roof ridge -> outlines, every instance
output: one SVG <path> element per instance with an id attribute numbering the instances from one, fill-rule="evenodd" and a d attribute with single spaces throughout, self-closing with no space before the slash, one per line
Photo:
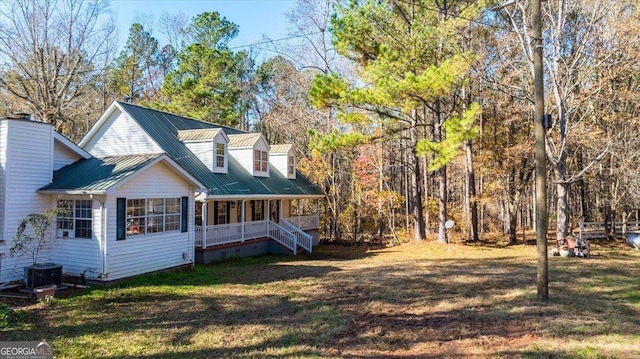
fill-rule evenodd
<path id="1" fill-rule="evenodd" d="M 231 129 L 229 130 L 247 132 L 243 130 L 235 128 L 228 126 L 222 125 L 212 122 L 196 119 L 189 117 L 156 109 L 151 108 L 142 106 L 137 104 L 128 103 L 120 101 L 114 101 L 121 105 L 136 107 L 144 110 L 157 112 L 163 114 L 171 116 L 179 117 L 184 119 L 201 123 L 209 125 L 214 125 L 224 129 Z"/>

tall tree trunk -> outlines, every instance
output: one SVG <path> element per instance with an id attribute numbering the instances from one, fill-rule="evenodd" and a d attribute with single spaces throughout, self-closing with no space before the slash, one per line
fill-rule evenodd
<path id="1" fill-rule="evenodd" d="M 508 177 L 507 190 L 508 195 L 507 210 L 508 223 L 509 243 L 511 245 L 517 244 L 517 216 L 518 192 L 516 188 L 516 168 L 512 168 L 510 172 Z"/>
<path id="2" fill-rule="evenodd" d="M 467 179 L 467 191 L 466 195 L 468 200 L 470 219 L 470 234 L 469 241 L 475 242 L 479 240 L 478 231 L 478 211 L 477 206 L 475 176 L 472 158 L 473 153 L 471 140 L 470 140 L 465 143 L 466 155 Z"/>
<path id="3" fill-rule="evenodd" d="M 566 169 L 563 162 L 556 167 L 556 179 L 558 182 L 556 186 L 557 196 L 557 214 L 556 235 L 558 240 L 562 240 L 569 232 L 569 220 L 570 216 L 569 203 L 569 184 L 565 182 L 566 178 Z"/>
<path id="4" fill-rule="evenodd" d="M 446 232 L 445 223 L 447 220 L 447 177 L 446 179 L 447 171 L 447 166 L 445 165 L 438 170 L 439 174 L 439 223 L 438 242 L 443 243 L 448 243 L 447 233 Z"/>
<path id="5" fill-rule="evenodd" d="M 413 170 L 411 174 L 412 194 L 412 206 L 414 221 L 414 238 L 418 241 L 425 239 L 426 236 L 425 225 L 423 214 L 423 208 L 422 193 L 420 184 L 422 171 L 420 163 L 420 159 L 417 155 L 415 150 L 418 140 L 417 135 L 416 116 L 416 111 L 414 111 L 414 122 L 410 130 L 411 149 L 412 153 L 408 156 L 410 157 Z"/>

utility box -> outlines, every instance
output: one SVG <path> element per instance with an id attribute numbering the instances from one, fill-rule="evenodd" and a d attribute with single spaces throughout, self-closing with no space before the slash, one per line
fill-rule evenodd
<path id="1" fill-rule="evenodd" d="M 62 284 L 62 265 L 58 265 L 53 263 L 42 263 L 24 268 L 24 277 L 27 284 L 27 288 L 34 288 L 54 285 L 58 286 Z"/>

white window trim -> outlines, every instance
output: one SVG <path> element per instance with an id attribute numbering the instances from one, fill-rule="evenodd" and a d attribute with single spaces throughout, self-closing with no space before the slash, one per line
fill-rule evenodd
<path id="1" fill-rule="evenodd" d="M 126 209 L 126 222 L 125 237 L 152 236 L 166 233 L 181 232 L 182 215 L 183 216 L 182 210 L 181 197 L 156 197 L 152 198 L 127 198 Z M 144 203 L 144 215 L 134 216 L 129 216 L 129 201 L 138 201 L 143 199 Z M 163 211 L 161 215 L 156 213 L 150 214 L 148 210 L 149 200 L 153 200 L 156 199 L 162 199 L 162 203 Z M 149 220 L 151 218 L 158 218 L 162 217 L 162 230 L 160 231 L 150 233 L 148 232 Z M 144 223 L 143 230 L 136 233 L 131 233 L 129 227 L 134 223 L 129 221 L 140 218 L 144 218 Z M 167 199 L 178 199 L 178 213 L 167 213 Z M 176 229 L 168 230 L 166 228 L 166 218 L 169 216 L 175 216 L 178 215 L 177 227 Z"/>
<path id="2" fill-rule="evenodd" d="M 56 216 L 56 237 L 64 239 L 70 238 L 87 239 L 91 239 L 93 236 L 93 201 L 89 199 L 59 199 L 56 203 L 56 208 L 60 209 L 60 201 L 66 201 L 71 202 L 72 206 L 69 214 Z M 89 221 L 90 237 L 80 237 L 76 235 L 77 223 L 78 220 Z M 78 201 L 84 201 L 89 202 L 90 206 L 89 209 L 89 217 L 76 217 L 76 207 Z M 72 228 L 58 228 L 60 224 L 60 220 L 71 221 Z"/>
<path id="3" fill-rule="evenodd" d="M 268 174 L 269 168 L 269 155 L 268 151 L 261 150 L 257 149 L 253 149 L 253 167 L 254 173 L 267 174 Z M 256 169 L 256 164 L 258 164 L 259 162 L 259 165 L 260 169 Z M 264 159 L 262 158 L 264 153 L 265 156 L 267 157 Z M 264 166 L 265 170 L 261 170 Z"/>
<path id="4" fill-rule="evenodd" d="M 294 176 L 295 174 L 295 165 L 296 161 L 295 156 L 291 155 L 288 155 L 287 158 L 287 175 L 290 176 Z"/>
<path id="5" fill-rule="evenodd" d="M 227 148 L 227 144 L 223 143 L 214 142 L 215 149 L 214 164 L 214 168 L 219 169 L 223 169 L 227 167 L 227 154 L 226 156 Z M 218 165 L 218 157 L 222 157 L 223 161 L 221 166 Z M 223 146 L 223 152 L 221 155 L 218 151 L 218 146 Z"/>

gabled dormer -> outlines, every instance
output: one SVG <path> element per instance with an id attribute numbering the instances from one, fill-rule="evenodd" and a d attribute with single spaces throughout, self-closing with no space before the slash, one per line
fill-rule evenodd
<path id="1" fill-rule="evenodd" d="M 178 131 L 178 139 L 202 162 L 214 173 L 228 173 L 228 150 L 229 138 L 221 128 L 211 128 L 209 129 L 199 129 Z"/>
<path id="2" fill-rule="evenodd" d="M 296 179 L 296 161 L 295 152 L 292 144 L 281 144 L 279 145 L 272 145 L 270 148 L 269 157 L 269 161 L 273 166 L 277 170 L 284 176 L 290 179 Z"/>
<path id="3" fill-rule="evenodd" d="M 246 134 L 241 134 L 229 135 L 229 154 L 235 158 L 246 170 L 254 176 L 261 177 L 269 177 L 269 154 L 270 148 L 268 143 L 262 134 L 258 133 L 250 133 Z"/>

